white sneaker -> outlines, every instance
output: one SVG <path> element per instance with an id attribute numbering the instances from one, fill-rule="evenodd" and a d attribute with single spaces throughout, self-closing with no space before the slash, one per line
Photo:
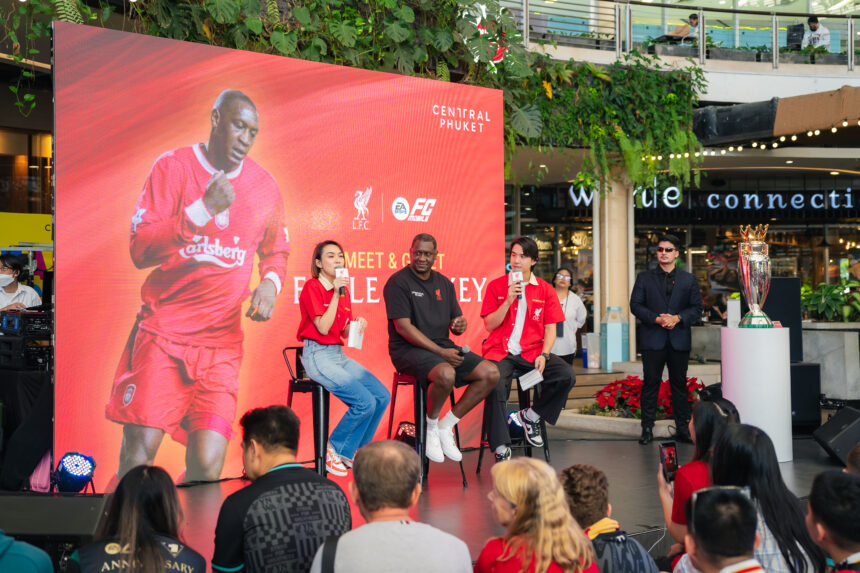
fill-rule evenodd
<path id="1" fill-rule="evenodd" d="M 432 429 L 428 427 L 426 431 L 425 446 L 425 454 L 428 459 L 435 462 L 444 462 L 444 455 L 442 445 L 440 441 L 440 434 L 438 428 Z"/>
<path id="2" fill-rule="evenodd" d="M 460 462 L 462 459 L 462 454 L 456 444 L 453 429 L 453 428 L 439 428 L 439 437 L 441 444 L 441 448 L 445 456 L 456 462 Z"/>

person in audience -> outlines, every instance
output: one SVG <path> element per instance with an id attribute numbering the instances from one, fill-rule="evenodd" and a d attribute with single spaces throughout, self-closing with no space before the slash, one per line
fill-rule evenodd
<path id="1" fill-rule="evenodd" d="M 175 487 L 168 473 L 158 466 L 141 465 L 133 468 L 122 477 L 109 501 L 107 511 L 100 523 L 96 537 L 97 541 L 82 548 L 72 554 L 67 571 L 86 573 L 99 573 L 103 571 L 155 572 L 162 571 L 184 571 L 196 573 L 205 573 L 207 560 L 180 540 L 182 513 Z"/>
<path id="2" fill-rule="evenodd" d="M 611 519 L 612 507 L 608 500 L 608 481 L 604 473 L 594 466 L 586 465 L 574 465 L 560 472 L 559 478 L 566 495 L 570 512 L 592 543 L 596 563 L 600 573 L 655 573 L 659 570 L 653 559 L 641 545 L 621 529 L 618 521 Z"/>
<path id="3" fill-rule="evenodd" d="M 826 552 L 834 563 L 833 572 L 860 571 L 860 476 L 836 471 L 826 471 L 815 477 L 809 497 L 806 524 L 813 541 Z"/>
<path id="4" fill-rule="evenodd" d="M 715 487 L 699 490 L 685 504 L 686 521 L 689 525 L 689 529 L 685 536 L 686 551 L 695 567 L 703 573 L 752 573 L 765 571 L 754 556 L 754 551 L 760 541 L 759 535 L 756 530 L 757 524 L 756 508 L 743 489 L 736 488 Z"/>
<path id="5" fill-rule="evenodd" d="M 570 514 L 563 490 L 554 470 L 545 462 L 532 458 L 520 457 L 496 464 L 492 469 L 493 489 L 488 495 L 495 520 L 507 529 L 504 536 L 490 539 L 482 550 L 474 567 L 474 573 L 566 573 L 577 572 L 598 573 L 591 545 L 580 527 Z"/>
<path id="6" fill-rule="evenodd" d="M 27 308 L 41 305 L 41 299 L 32 287 L 22 284 L 21 281 L 27 280 L 29 272 L 22 262 L 24 257 L 9 253 L 0 254 L 0 311 L 22 310 Z"/>
<path id="7" fill-rule="evenodd" d="M 392 274 L 384 286 L 383 293 L 388 321 L 389 353 L 392 363 L 398 372 L 412 376 L 427 389 L 427 404 L 425 446 L 425 455 L 430 461 L 443 462 L 445 457 L 458 462 L 462 461 L 462 455 L 455 440 L 454 425 L 493 391 L 499 379 L 498 369 L 492 362 L 451 341 L 449 334 L 464 335 L 468 325 L 457 300 L 457 295 L 450 279 L 433 269 L 437 255 L 437 240 L 431 235 L 422 232 L 414 237 L 410 249 L 411 262 L 408 266 Z M 443 406 L 455 387 L 468 386 L 445 417 L 439 418 Z"/>
<path id="8" fill-rule="evenodd" d="M 417 452 L 400 441 L 385 440 L 371 443 L 356 451 L 353 469 L 354 481 L 349 482 L 349 494 L 367 523 L 341 536 L 336 545 L 333 563 L 335 572 L 372 573 L 392 571 L 466 573 L 473 571 L 469 549 L 464 542 L 451 535 L 424 523 L 413 521 L 410 512 L 417 504 L 421 493 L 421 464 Z M 310 573 L 321 573 L 325 544 L 317 551 Z"/>
<path id="9" fill-rule="evenodd" d="M 858 443 L 848 453 L 846 461 L 846 467 L 843 471 L 856 475 L 860 475 L 860 443 Z"/>
<path id="10" fill-rule="evenodd" d="M 684 543 L 687 526 L 684 510 L 686 502 L 695 491 L 710 485 L 709 465 L 713 444 L 729 423 L 729 414 L 718 403 L 707 401 L 699 401 L 694 406 L 688 427 L 695 449 L 692 461 L 679 468 L 675 476 L 674 483 L 667 482 L 661 466 L 658 470 L 658 490 L 666 527 L 671 537 L 680 544 Z"/>
<path id="11" fill-rule="evenodd" d="M 243 462 L 245 474 L 253 483 L 226 498 L 220 510 L 215 531 L 214 553 L 212 567 L 214 571 L 255 573 L 261 571 L 308 571 L 317 549 L 327 536 L 343 534 L 351 528 L 350 507 L 345 494 L 336 484 L 295 462 L 299 439 L 299 419 L 287 406 L 275 405 L 264 408 L 256 408 L 245 413 L 240 421 L 243 431 Z"/>
<path id="12" fill-rule="evenodd" d="M 713 485 L 731 485 L 748 488 L 758 514 L 757 530 L 762 542 L 754 554 L 767 572 L 774 573 L 795 573 L 820 572 L 824 570 L 825 556 L 821 550 L 812 540 L 804 524 L 804 518 L 800 502 L 789 490 L 782 479 L 773 443 L 764 431 L 756 427 L 743 424 L 729 424 L 715 443 L 711 461 L 711 474 Z"/>
<path id="13" fill-rule="evenodd" d="M 47 553 L 43 550 L 28 543 L 16 540 L 0 530 L 0 571 L 13 571 L 17 573 L 50 573 L 54 571 L 53 565 Z"/>
<path id="14" fill-rule="evenodd" d="M 484 356 L 498 364 L 499 379 L 495 389 L 485 400 L 484 419 L 490 448 L 495 451 L 496 462 L 510 459 L 512 442 L 508 427 L 507 403 L 513 379 L 535 371 L 542 376 L 540 393 L 534 400 L 532 406 L 516 412 L 514 416 L 524 432 L 526 441 L 533 446 L 541 448 L 544 444 L 540 421 L 555 425 L 575 383 L 575 375 L 570 365 L 551 353 L 556 337 L 556 324 L 566 320 L 561 305 L 551 285 L 536 276 L 533 272 L 539 258 L 539 247 L 530 237 L 520 236 L 511 241 L 509 253 L 511 272 L 491 281 L 487 287 L 481 310 L 484 325 L 489 334 L 483 345 Z"/>
<path id="15" fill-rule="evenodd" d="M 337 276 L 337 269 L 344 269 L 345 259 L 342 247 L 336 241 L 328 240 L 317 244 L 312 255 L 311 268 L 312 278 L 306 282 L 301 292 L 299 303 L 301 318 L 297 335 L 304 345 L 302 361 L 310 377 L 347 404 L 349 408 L 331 434 L 327 448 L 326 470 L 334 475 L 345 476 L 357 449 L 371 441 L 390 400 L 390 394 L 383 384 L 367 369 L 343 352 L 343 338 L 348 337 L 352 328 L 363 332 L 367 324 L 363 317 L 353 322 L 347 276 Z"/>
<path id="16" fill-rule="evenodd" d="M 552 282 L 561 305 L 564 316 L 563 322 L 556 323 L 556 337 L 551 352 L 572 366 L 577 348 L 576 332 L 586 323 L 587 311 L 581 299 L 574 291 L 572 285 L 573 271 L 567 267 L 560 267 L 556 272 Z"/>
<path id="17" fill-rule="evenodd" d="M 801 44 L 801 49 L 811 46 L 814 48 L 824 46 L 829 53 L 830 51 L 830 33 L 828 29 L 821 24 L 816 16 L 811 16 L 807 19 L 809 30 L 804 33 Z"/>

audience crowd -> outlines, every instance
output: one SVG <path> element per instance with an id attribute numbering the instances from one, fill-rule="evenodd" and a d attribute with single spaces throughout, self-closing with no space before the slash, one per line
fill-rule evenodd
<path id="1" fill-rule="evenodd" d="M 860 443 L 850 451 L 844 471 L 826 471 L 816 476 L 805 505 L 784 485 L 771 439 L 757 427 L 742 424 L 733 404 L 721 398 L 695 404 L 689 429 L 696 449 L 692 461 L 678 469 L 673 483 L 658 473 L 658 492 L 669 536 L 678 542 L 668 556 L 655 559 L 612 518 L 607 476 L 595 466 L 573 465 L 557 474 L 546 462 L 521 456 L 495 464 L 488 499 L 493 518 L 505 532 L 487 541 L 473 565 L 467 545 L 457 537 L 411 518 L 421 495 L 421 461 L 413 449 L 401 442 L 386 440 L 367 444 L 356 451 L 347 493 L 366 523 L 353 529 L 347 495 L 337 484 L 296 463 L 300 421 L 287 406 L 252 409 L 241 418 L 244 469 L 251 483 L 224 500 L 217 521 L 212 571 L 222 572 L 310 571 L 314 573 L 350 572 L 603 573 L 654 573 L 658 571 L 717 573 L 836 573 L 860 570 Z M 76 550 L 64 564 L 66 571 L 96 572 L 107 571 L 204 573 L 206 560 L 181 539 L 183 517 L 173 482 L 162 468 L 143 465 L 126 473 L 111 496 L 93 543 Z M 0 533 L 0 571 L 45 573 L 54 569 L 44 551 Z"/>

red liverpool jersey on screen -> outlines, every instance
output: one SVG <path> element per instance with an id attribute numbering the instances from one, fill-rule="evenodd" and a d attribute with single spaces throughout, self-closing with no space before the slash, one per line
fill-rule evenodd
<path id="1" fill-rule="evenodd" d="M 237 169 L 226 174 L 234 188 L 235 199 L 229 208 L 213 217 L 206 209 L 202 200 L 208 183 L 217 170 L 207 160 L 199 144 L 165 153 L 157 159 L 146 182 L 132 219 L 130 251 L 132 259 L 138 268 L 156 267 L 147 278 L 142 288 L 142 305 L 139 316 L 141 329 L 187 344 L 210 346 L 228 345 L 242 340 L 241 321 L 241 303 L 247 297 L 255 252 L 260 256 L 259 271 L 261 278 L 272 279 L 279 292 L 285 276 L 289 237 L 284 221 L 283 202 L 277 183 L 267 171 L 247 156 Z"/>

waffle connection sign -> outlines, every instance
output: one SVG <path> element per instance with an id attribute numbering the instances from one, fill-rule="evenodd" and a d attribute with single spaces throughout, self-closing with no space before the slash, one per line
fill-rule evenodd
<path id="1" fill-rule="evenodd" d="M 850 187 L 843 190 L 819 191 L 812 192 L 778 191 L 769 192 L 759 191 L 718 193 L 709 191 L 690 192 L 686 195 L 678 186 L 667 186 L 661 192 L 656 188 L 637 188 L 634 192 L 634 206 L 639 209 L 671 209 L 682 208 L 737 211 L 735 210 L 794 210 L 798 211 L 809 210 L 813 211 L 851 209 L 855 209 L 854 192 Z M 569 189 L 569 195 L 574 207 L 590 206 L 595 192 L 571 185 Z"/>

